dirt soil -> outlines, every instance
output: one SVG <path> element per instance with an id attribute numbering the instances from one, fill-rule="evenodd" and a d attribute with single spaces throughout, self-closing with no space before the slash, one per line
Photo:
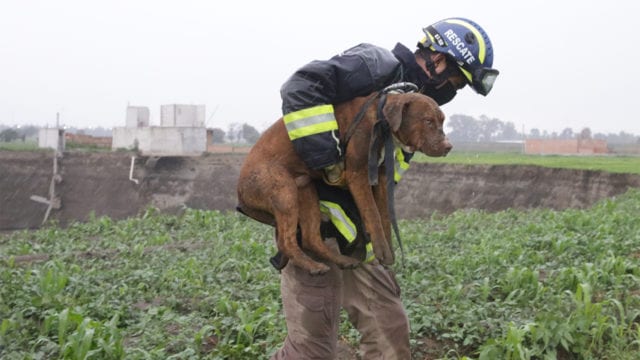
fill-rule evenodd
<path id="1" fill-rule="evenodd" d="M 141 157 L 125 152 L 65 152 L 58 164 L 61 181 L 55 183 L 54 195 L 59 196 L 61 208 L 51 210 L 49 219 L 58 221 L 61 225 L 86 220 L 90 213 L 119 219 L 137 215 L 151 205 L 165 212 L 174 212 L 187 207 L 235 212 L 237 179 L 244 154 L 208 154 L 196 157 Z M 588 207 L 598 200 L 618 195 L 633 187 L 640 187 L 640 175 L 614 174 L 603 172 L 544 168 L 533 166 L 480 166 L 414 163 L 395 191 L 397 218 L 422 218 L 431 216 L 435 212 L 447 214 L 459 209 L 472 208 L 497 211 L 509 208 L 524 209 L 540 207 L 559 209 Z M 42 223 L 48 206 L 31 200 L 32 195 L 50 198 L 49 189 L 53 173 L 53 152 L 34 152 L 0 151 L 0 230 L 36 228 Z M 130 176 L 132 157 L 135 165 Z"/>

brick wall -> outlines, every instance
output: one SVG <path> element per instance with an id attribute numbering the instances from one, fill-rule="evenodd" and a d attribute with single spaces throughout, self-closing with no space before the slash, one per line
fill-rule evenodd
<path id="1" fill-rule="evenodd" d="M 584 140 L 574 139 L 563 140 L 555 139 L 527 139 L 525 142 L 525 153 L 528 154 L 604 154 L 608 153 L 607 144 L 605 140 L 600 140 L 588 139 Z"/>
<path id="2" fill-rule="evenodd" d="M 80 134 L 75 134 L 66 132 L 65 135 L 65 142 L 70 143 L 82 145 L 93 145 L 99 147 L 107 148 L 111 148 L 112 142 L 112 137 L 96 137 L 88 135 Z"/>

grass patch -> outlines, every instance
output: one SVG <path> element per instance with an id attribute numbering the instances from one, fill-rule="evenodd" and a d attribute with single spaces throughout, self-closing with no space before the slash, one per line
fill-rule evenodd
<path id="1" fill-rule="evenodd" d="M 24 141 L 0 142 L 0 150 L 15 151 L 48 151 L 48 149 L 39 149 L 37 141 L 27 140 L 29 141 Z"/>
<path id="2" fill-rule="evenodd" d="M 446 157 L 438 158 L 428 157 L 422 154 L 416 154 L 412 161 L 435 163 L 443 163 L 473 165 L 532 165 L 555 168 L 563 168 L 585 170 L 594 170 L 605 171 L 615 173 L 623 173 L 640 174 L 640 156 L 615 156 L 611 155 L 593 156 L 588 156 L 578 155 L 572 156 L 550 155 L 528 155 L 515 153 L 469 152 L 453 152 Z"/>

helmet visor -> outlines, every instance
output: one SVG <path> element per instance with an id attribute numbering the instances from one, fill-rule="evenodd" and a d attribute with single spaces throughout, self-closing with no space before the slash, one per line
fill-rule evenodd
<path id="1" fill-rule="evenodd" d="M 478 93 L 485 96 L 490 92 L 497 77 L 499 73 L 499 71 L 495 69 L 485 68 L 480 68 L 473 71 L 472 76 L 472 88 Z"/>

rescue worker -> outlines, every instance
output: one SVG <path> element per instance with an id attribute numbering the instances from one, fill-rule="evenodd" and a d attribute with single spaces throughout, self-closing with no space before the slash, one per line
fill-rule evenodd
<path id="1" fill-rule="evenodd" d="M 420 92 L 431 97 L 441 106 L 454 98 L 458 90 L 468 85 L 476 92 L 484 96 L 490 92 L 498 73 L 493 67 L 493 48 L 487 33 L 475 22 L 462 18 L 449 18 L 437 22 L 423 29 L 424 35 L 413 52 L 399 42 L 391 51 L 369 44 L 360 44 L 327 60 L 310 62 L 295 72 L 281 88 L 282 106 L 286 128 L 296 150 L 310 168 L 324 169 L 325 181 L 316 182 L 322 212 L 324 216 L 321 231 L 326 243 L 345 254 L 362 260 L 363 264 L 352 270 L 342 270 L 330 263 L 331 270 L 325 274 L 312 276 L 306 271 L 293 265 L 281 268 L 281 293 L 288 334 L 282 348 L 273 355 L 271 359 L 332 359 L 336 357 L 341 308 L 346 309 L 350 321 L 361 334 L 360 349 L 362 359 L 407 359 L 411 358 L 409 342 L 409 322 L 400 298 L 400 290 L 391 269 L 379 264 L 373 255 L 371 244 L 366 242 L 362 223 L 353 199 L 347 190 L 333 185 L 341 182 L 342 167 L 338 128 L 332 105 L 380 90 L 393 83 L 408 82 L 416 84 Z M 396 148 L 395 181 L 399 181 L 412 155 Z M 275 267 L 280 263 L 276 255 L 272 261 Z"/>

